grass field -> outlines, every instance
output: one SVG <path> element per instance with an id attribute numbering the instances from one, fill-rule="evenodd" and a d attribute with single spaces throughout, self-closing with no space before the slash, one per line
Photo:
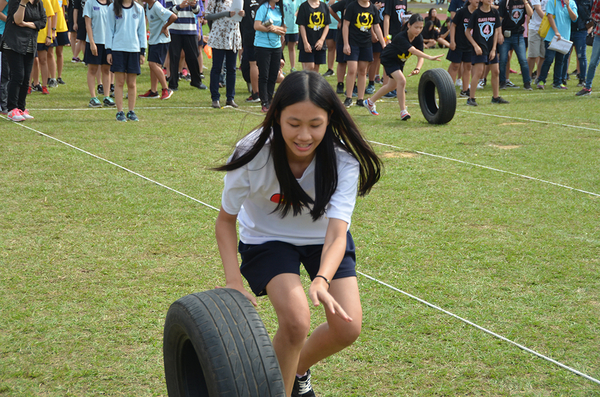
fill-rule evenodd
<path id="1" fill-rule="evenodd" d="M 51 90 L 50 96 L 30 95 L 27 105 L 35 119 L 22 124 L 0 121 L 0 396 L 166 396 L 162 359 L 162 328 L 169 305 L 182 296 L 224 284 L 213 231 L 216 210 L 144 179 L 140 175 L 219 208 L 223 175 L 208 169 L 225 161 L 237 140 L 261 121 L 260 107 L 243 103 L 248 92 L 239 76 L 236 97 L 241 109 L 211 109 L 209 92 L 196 90 L 184 83 L 169 101 L 137 100 L 138 123 L 116 123 L 114 109 L 89 109 L 84 66 L 67 63 L 63 77 L 68 84 Z M 416 93 L 418 77 L 408 79 L 408 103 L 413 119 L 401 123 L 397 103 L 391 99 L 378 105 L 381 117 L 370 116 L 364 107 L 349 109 L 385 163 L 384 177 L 367 198 L 359 199 L 351 228 L 357 245 L 359 271 L 436 305 L 596 379 L 600 377 L 600 96 L 577 98 L 572 80 L 567 92 L 508 90 L 501 93 L 511 104 L 500 106 L 490 105 L 491 87 L 477 93 L 479 108 L 470 108 L 460 98 L 454 120 L 445 126 L 430 126 L 420 114 Z M 353 346 L 313 368 L 315 391 L 321 396 L 600 396 L 600 386 L 361 275 L 359 281 L 364 309 L 363 334 Z M 259 299 L 259 311 L 270 333 L 277 324 L 267 299 Z M 150 86 L 147 67 L 138 79 L 139 94 Z M 447 67 L 447 62 L 425 62 L 425 68 Z M 320 310 L 314 310 L 314 323 L 324 320 Z"/>

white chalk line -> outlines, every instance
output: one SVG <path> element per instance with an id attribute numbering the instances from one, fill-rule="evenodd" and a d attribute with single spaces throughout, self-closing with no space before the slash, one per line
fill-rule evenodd
<path id="1" fill-rule="evenodd" d="M 434 309 L 466 323 L 486 333 L 520 348 L 525 351 L 556 365 L 575 374 L 583 377 L 595 383 L 600 384 L 600 380 L 594 378 L 546 356 L 491 331 L 450 312 L 415 296 L 394 287 L 362 272 L 357 271 L 357 273 L 371 280 L 403 294 Z M 129 169 L 111 161 L 101 157 L 37 130 L 22 124 L 18 124 L 22 127 L 37 133 L 97 159 L 112 165 L 152 183 L 207 207 L 214 210 L 219 211 L 219 209 L 213 206 L 177 190 L 167 186 Z"/>

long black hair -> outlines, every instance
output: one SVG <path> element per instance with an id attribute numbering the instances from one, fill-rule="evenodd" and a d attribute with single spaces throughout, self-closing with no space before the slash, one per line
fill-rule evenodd
<path id="1" fill-rule="evenodd" d="M 279 184 L 281 197 L 276 209 L 284 217 L 292 210 L 294 216 L 299 215 L 304 208 L 309 208 L 312 219 L 316 220 L 323 216 L 326 208 L 337 187 L 338 178 L 335 148 L 340 147 L 359 161 L 359 178 L 358 195 L 365 196 L 380 177 L 382 163 L 362 134 L 331 86 L 321 75 L 315 72 L 299 71 L 290 74 L 283 80 L 274 96 L 272 103 L 261 125 L 262 129 L 251 145 L 246 147 L 238 146 L 230 162 L 214 169 L 220 171 L 229 171 L 237 169 L 249 163 L 262 149 L 270 138 L 270 150 Z M 282 110 L 291 105 L 308 100 L 325 111 L 330 115 L 328 125 L 323 139 L 316 149 L 315 186 L 315 196 L 314 200 L 304 191 L 297 181 L 290 168 L 286 152 L 286 144 L 283 138 L 279 121 Z"/>
<path id="2" fill-rule="evenodd" d="M 418 22 L 423 22 L 424 20 L 421 14 L 417 13 L 412 13 L 408 21 L 402 25 L 401 30 L 402 31 L 408 30 L 408 25 L 412 25 Z"/>

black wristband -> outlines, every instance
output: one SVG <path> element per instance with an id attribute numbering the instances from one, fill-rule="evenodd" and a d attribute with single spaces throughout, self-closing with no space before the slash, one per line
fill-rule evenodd
<path id="1" fill-rule="evenodd" d="M 327 283 L 329 288 L 330 286 L 330 280 L 329 280 L 325 277 L 321 275 L 316 275 L 315 278 L 317 278 L 318 277 L 324 279 Z"/>
<path id="2" fill-rule="evenodd" d="M 20 6 L 26 8 L 26 5 L 20 4 L 18 5 Z"/>

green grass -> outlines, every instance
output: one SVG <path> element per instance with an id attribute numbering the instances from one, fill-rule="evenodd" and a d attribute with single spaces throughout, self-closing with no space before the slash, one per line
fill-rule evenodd
<path id="1" fill-rule="evenodd" d="M 21 124 L 0 120 L 0 395 L 14 396 L 166 395 L 162 359 L 162 328 L 169 305 L 183 295 L 223 285 L 223 275 L 213 233 L 216 211 L 42 135 L 38 131 L 69 143 L 214 206 L 219 207 L 223 175 L 207 169 L 225 161 L 237 139 L 262 120 L 259 107 L 245 104 L 245 85 L 239 76 L 236 97 L 241 109 L 210 109 L 210 96 L 183 83 L 170 101 L 137 100 L 138 123 L 116 123 L 113 109 L 89 109 L 84 66 L 67 63 L 63 77 L 68 84 L 52 90 L 50 96 L 30 95 L 27 106 L 37 119 Z M 394 146 L 374 146 L 385 162 L 385 175 L 369 196 L 358 201 L 352 228 L 358 251 L 358 269 L 598 379 L 600 375 L 600 196 L 600 109 L 597 96 L 575 99 L 572 81 L 568 92 L 508 90 L 500 93 L 512 103 L 503 107 L 490 105 L 491 87 L 477 93 L 479 108 L 469 108 L 460 98 L 455 118 L 446 126 L 430 126 L 420 114 L 416 94 L 418 77 L 408 78 L 410 122 L 400 122 L 398 104 L 389 100 L 378 104 L 381 117 L 371 117 L 364 108 L 349 109 L 370 140 Z M 600 396 L 600 386 L 361 276 L 359 280 L 364 309 L 363 334 L 353 346 L 313 368 L 315 389 L 321 396 L 454 396 L 459 395 Z M 270 333 L 277 327 L 268 299 L 260 299 L 259 311 Z M 148 89 L 148 71 L 146 67 L 138 80 L 138 93 Z M 542 182 L 549 181 L 597 194 L 589 194 Z M 535 180 L 476 166 L 479 165 L 540 179 Z M 447 67 L 447 63 L 426 62 L 425 67 Z M 320 310 L 314 310 L 314 323 L 324 320 Z"/>

